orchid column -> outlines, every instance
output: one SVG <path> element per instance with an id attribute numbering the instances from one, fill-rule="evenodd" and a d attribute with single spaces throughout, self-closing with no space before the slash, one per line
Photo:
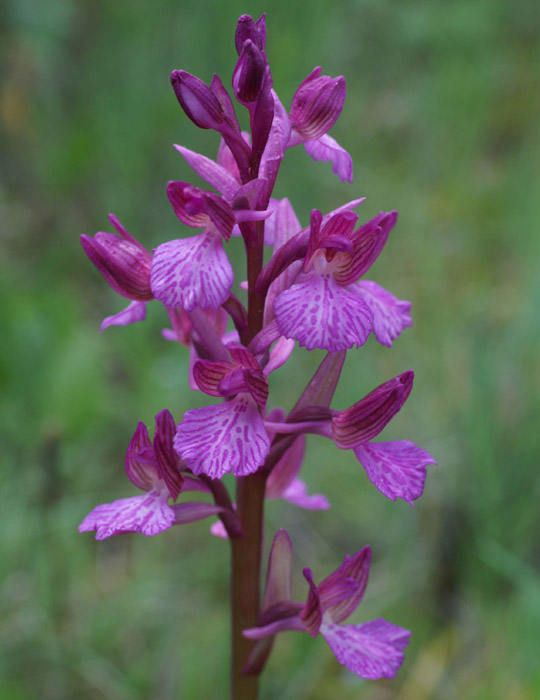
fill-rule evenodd
<path id="1" fill-rule="evenodd" d="M 144 424 L 139 422 L 127 450 L 125 466 L 129 480 L 144 493 L 96 507 L 81 523 L 80 531 L 95 530 L 97 540 L 130 531 L 152 536 L 173 526 L 213 516 L 219 517 L 210 532 L 231 542 L 232 699 L 252 700 L 257 697 L 258 678 L 270 654 L 276 634 L 290 629 L 324 637 L 341 665 L 369 680 L 396 675 L 410 632 L 381 618 L 361 625 L 340 625 L 356 610 L 367 584 L 371 551 L 366 545 L 317 585 L 310 569 L 303 570 L 309 588 L 305 604 L 291 601 L 292 543 L 286 531 L 277 532 L 269 554 L 264 597 L 260 600 L 264 499 L 278 497 L 304 509 L 328 509 L 330 504 L 322 494 L 309 495 L 306 483 L 299 478 L 307 434 L 319 434 L 333 441 L 338 449 L 353 451 L 375 487 L 387 497 L 412 502 L 422 494 L 427 465 L 435 462 L 429 454 L 409 441 L 373 442 L 404 404 L 413 386 L 412 370 L 384 382 L 345 411 L 330 408 L 347 351 L 363 345 L 371 334 L 388 347 L 411 322 L 409 302 L 401 301 L 365 276 L 385 245 L 397 219 L 396 212 L 383 212 L 361 226 L 354 211 L 364 199 L 354 200 L 324 215 L 314 207 L 308 227 L 302 228 L 289 201 L 271 196 L 286 148 L 301 144 L 313 159 L 329 162 L 340 179 L 352 181 L 351 156 L 327 133 L 341 113 L 345 97 L 345 79 L 325 77 L 316 67 L 298 87 L 288 114 L 275 92 L 265 51 L 266 35 L 264 14 L 257 22 L 245 14 L 239 20 L 234 38 L 239 57 L 232 78 L 233 97 L 249 114 L 250 133 L 241 131 L 231 96 L 216 74 L 209 86 L 186 71 L 174 70 L 170 79 L 180 105 L 194 125 L 220 133 L 216 161 L 181 146 L 174 146 L 190 166 L 214 189 L 206 191 L 184 182 L 169 182 L 166 193 L 180 222 L 201 232 L 162 243 L 151 254 L 111 214 L 110 221 L 117 234 L 105 233 L 81 237 L 85 252 L 113 289 L 132 302 L 124 310 L 105 319 L 101 329 L 144 320 L 149 302 L 158 301 L 166 308 L 171 327 L 163 331 L 164 338 L 184 345 L 190 352 L 189 385 L 220 402 L 185 412 L 178 426 L 169 410 L 159 412 L 152 441 Z M 290 358 L 296 343 L 308 349 L 326 349 L 326 357 L 289 412 L 271 405 L 267 377 Z M 247 282 L 233 291 L 235 277 L 225 249 L 232 236 L 241 236 L 245 245 Z M 221 479 L 228 472 L 236 478 L 235 503 Z M 274 252 L 263 269 L 264 245 Z M 191 491 L 205 500 L 178 500 Z M 247 306 L 240 300 L 247 288 Z"/>

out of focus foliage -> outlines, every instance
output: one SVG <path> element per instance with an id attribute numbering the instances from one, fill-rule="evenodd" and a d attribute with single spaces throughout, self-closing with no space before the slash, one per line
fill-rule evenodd
<path id="1" fill-rule="evenodd" d="M 109 228 L 105 216 L 112 210 L 147 247 L 188 233 L 175 218 L 164 191 L 167 180 L 192 178 L 172 142 L 213 155 L 218 147 L 214 134 L 198 131 L 184 116 L 169 85 L 169 70 L 182 67 L 208 81 L 215 70 L 228 82 L 235 60 L 233 33 L 238 14 L 267 10 L 268 52 L 276 88 L 287 106 L 297 85 L 314 66 L 347 77 L 348 95 L 343 116 L 331 132 L 355 158 L 355 183 L 343 186 L 325 164 L 312 164 L 301 149 L 290 151 L 283 165 L 277 196 L 288 195 L 304 224 L 311 208 L 332 209 L 354 196 L 367 195 L 360 217 L 368 218 L 381 209 L 398 208 L 401 218 L 372 276 L 396 295 L 413 301 L 414 323 L 389 351 L 372 342 L 349 357 L 335 405 L 343 408 L 379 383 L 412 366 L 418 378 L 410 400 L 383 438 L 413 440 L 439 459 L 415 508 L 388 501 L 370 485 L 353 456 L 313 437 L 303 475 L 312 491 L 326 493 L 334 506 L 327 514 L 304 513 L 282 502 L 268 505 L 268 538 L 280 526 L 288 527 L 295 545 L 297 573 L 309 563 L 320 580 L 349 553 L 368 543 L 375 549 L 371 581 L 356 622 L 382 615 L 414 632 L 405 665 L 395 682 L 366 683 L 342 670 L 322 641 L 292 634 L 281 636 L 263 681 L 263 698 L 322 700 L 329 698 L 527 700 L 539 697 L 538 631 L 540 626 L 538 426 L 540 422 L 540 274 L 540 207 L 533 195 L 538 163 L 538 12 L 532 0 L 389 1 L 228 2 L 8 0 L 0 7 L 0 120 L 2 124 L 0 364 L 1 416 L 0 700 L 225 698 L 228 658 L 228 545 L 208 535 L 208 522 L 177 528 L 149 540 L 135 534 L 100 543 L 77 533 L 77 524 L 94 505 L 135 492 L 123 474 L 124 450 L 139 419 L 152 424 L 154 414 L 167 406 L 179 421 L 184 410 L 206 400 L 188 391 L 185 350 L 161 338 L 166 315 L 156 304 L 146 323 L 97 334 L 101 319 L 123 307 L 83 254 L 77 236 Z M 322 356 L 297 349 L 294 359 L 274 376 L 272 389 L 288 408 Z M 306 589 L 297 578 L 298 597 Z"/>

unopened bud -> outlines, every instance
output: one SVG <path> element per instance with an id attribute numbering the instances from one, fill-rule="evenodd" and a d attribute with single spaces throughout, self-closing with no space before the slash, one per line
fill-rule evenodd
<path id="1" fill-rule="evenodd" d="M 198 78 L 182 70 L 176 70 L 171 73 L 171 82 L 177 98 L 187 116 L 199 127 L 205 129 L 214 129 L 218 130 L 224 119 L 223 109 L 210 87 Z"/>

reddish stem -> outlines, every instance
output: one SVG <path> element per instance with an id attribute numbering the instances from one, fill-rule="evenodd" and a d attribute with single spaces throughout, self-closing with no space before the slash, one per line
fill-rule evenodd
<path id="1" fill-rule="evenodd" d="M 261 473 L 256 473 L 249 476 L 238 478 L 236 496 L 237 514 L 243 530 L 243 536 L 231 538 L 232 557 L 231 586 L 232 661 L 231 676 L 231 700 L 256 700 L 258 693 L 258 675 L 244 675 L 242 671 L 254 643 L 241 635 L 243 630 L 257 625 L 260 605 L 260 578 L 263 535 L 264 500 L 266 477 Z M 263 326 L 264 297 L 254 292 L 255 283 L 261 271 L 263 262 L 264 221 L 249 225 L 251 230 L 244 236 L 247 258 L 248 292 L 248 328 L 242 342 L 247 345 Z"/>

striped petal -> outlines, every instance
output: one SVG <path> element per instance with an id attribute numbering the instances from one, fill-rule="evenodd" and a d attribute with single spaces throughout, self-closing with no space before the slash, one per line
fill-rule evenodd
<path id="1" fill-rule="evenodd" d="M 175 512 L 167 503 L 168 493 L 164 490 L 160 491 L 152 491 L 139 496 L 117 500 L 111 503 L 98 506 L 88 514 L 79 527 L 79 532 L 96 530 L 96 540 L 102 540 L 115 535 L 130 532 L 138 532 L 146 536 L 152 536 L 167 529 L 173 525 L 175 520 Z"/>
<path id="2" fill-rule="evenodd" d="M 363 280 L 353 285 L 349 286 L 349 290 L 362 298 L 372 311 L 373 317 L 373 331 L 379 343 L 391 347 L 393 342 L 401 333 L 404 329 L 412 325 L 412 319 L 410 315 L 411 302 L 400 300 L 373 281 Z"/>
<path id="3" fill-rule="evenodd" d="M 365 343 L 372 327 L 372 315 L 366 304 L 359 298 L 338 285 L 330 274 L 319 275 L 314 272 L 278 296 L 274 305 L 275 316 L 281 334 L 288 338 L 293 338 L 309 350 L 316 348 L 325 349 L 331 352 L 337 352 L 351 348 L 355 345 L 361 346 Z"/>
<path id="4" fill-rule="evenodd" d="M 307 154 L 316 161 L 332 162 L 332 171 L 339 176 L 341 181 L 345 181 L 352 182 L 353 178 L 352 161 L 350 154 L 337 143 L 337 141 L 327 134 L 326 134 L 315 140 L 307 141 L 304 145 Z"/>
<path id="5" fill-rule="evenodd" d="M 339 625 L 323 622 L 320 630 L 339 662 L 360 677 L 373 680 L 384 678 L 393 678 L 396 674 L 403 662 L 404 658 L 403 650 L 409 642 L 410 632 L 383 619 L 379 618 L 373 621 L 359 625 Z"/>
<path id="6" fill-rule="evenodd" d="M 233 270 L 223 248 L 221 236 L 210 230 L 188 239 L 181 239 L 170 241 L 159 246 L 155 250 L 151 270 L 151 286 L 154 296 L 166 306 L 171 308 L 180 307 L 190 312 L 197 307 L 204 309 L 209 308 L 217 309 L 228 298 L 233 282 Z"/>
<path id="7" fill-rule="evenodd" d="M 409 441 L 394 441 L 390 442 L 368 443 L 357 446 L 353 451 L 365 470 L 370 480 L 385 496 L 394 501 L 400 497 L 412 505 L 413 501 L 422 495 L 426 476 L 426 465 L 437 464 L 430 454 Z"/>
<path id="8" fill-rule="evenodd" d="M 256 471 L 263 463 L 269 450 L 269 439 L 257 406 L 250 395 L 240 394 L 232 400 L 218 405 L 189 410 L 184 414 L 184 418 L 178 427 L 174 442 L 175 449 L 187 462 L 194 475 L 205 474 L 212 478 L 221 478 L 224 474 L 232 471 L 235 476 L 245 476 Z"/>

